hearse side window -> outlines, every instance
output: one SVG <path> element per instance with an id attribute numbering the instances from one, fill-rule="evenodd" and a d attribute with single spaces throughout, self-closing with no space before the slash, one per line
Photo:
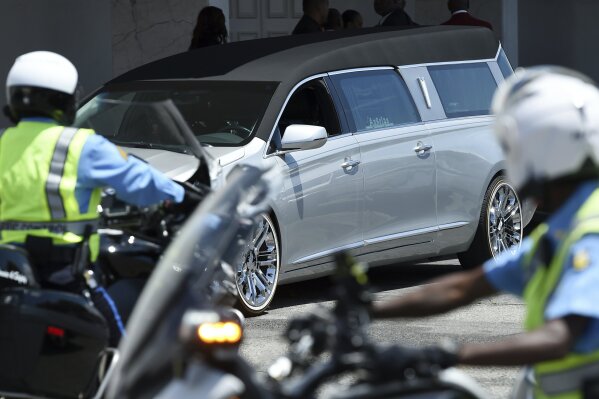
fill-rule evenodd
<path id="1" fill-rule="evenodd" d="M 327 89 L 326 85 L 322 79 L 316 79 L 305 84 L 296 90 L 288 102 L 279 122 L 278 127 L 282 137 L 288 125 L 297 124 L 321 126 L 326 129 L 329 136 L 334 136 L 340 134 L 341 128 L 335 107 Z"/>
<path id="2" fill-rule="evenodd" d="M 333 75 L 332 78 L 340 94 L 342 102 L 354 131 L 361 132 L 394 127 L 421 122 L 420 116 L 405 83 L 395 70 L 379 70 L 373 71 L 355 72 L 337 75 Z"/>
<path id="3" fill-rule="evenodd" d="M 447 117 L 454 118 L 489 114 L 492 98 L 497 87 L 496 82 L 487 64 L 485 63 L 469 63 L 463 64 L 432 66 L 428 67 L 428 70 L 437 90 Z"/>
<path id="4" fill-rule="evenodd" d="M 501 49 L 497 61 L 499 67 L 505 79 L 509 77 L 513 74 L 513 70 L 511 65 L 503 49 Z"/>

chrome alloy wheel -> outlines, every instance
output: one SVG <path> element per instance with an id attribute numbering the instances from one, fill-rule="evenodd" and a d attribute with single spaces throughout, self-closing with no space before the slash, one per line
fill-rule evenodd
<path id="1" fill-rule="evenodd" d="M 518 197 L 514 189 L 507 182 L 502 182 L 496 186 L 491 195 L 487 211 L 487 226 L 489 246 L 493 257 L 509 249 L 513 252 L 519 248 L 523 236 L 522 215 L 521 205 Z"/>
<path id="2" fill-rule="evenodd" d="M 253 238 L 241 259 L 237 269 L 237 277 L 236 281 L 241 305 L 243 311 L 253 315 L 262 313 L 272 300 L 274 296 L 278 280 L 280 266 L 279 243 L 274 224 L 269 216 L 264 214 L 258 223 Z"/>

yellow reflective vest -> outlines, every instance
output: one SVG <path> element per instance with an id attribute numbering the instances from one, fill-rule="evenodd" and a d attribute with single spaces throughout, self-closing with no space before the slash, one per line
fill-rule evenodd
<path id="1" fill-rule="evenodd" d="M 94 232 L 97 226 L 98 216 L 97 209 L 101 199 L 101 189 L 93 190 L 87 209 L 81 211 L 75 195 L 75 190 L 81 153 L 87 138 L 95 132 L 91 130 L 64 127 L 44 122 L 22 121 L 16 127 L 7 129 L 0 137 L 0 219 L 1 243 L 24 243 L 28 235 L 51 238 L 56 245 L 76 244 L 82 242 L 84 232 L 89 225 Z M 99 240 L 96 234 L 89 238 L 92 261 L 98 256 Z"/>
<path id="2" fill-rule="evenodd" d="M 531 236 L 533 242 L 532 249 L 525 259 L 523 267 L 534 273 L 528 283 L 524 291 L 524 296 L 527 306 L 527 316 L 525 320 L 525 328 L 530 331 L 539 328 L 545 323 L 544 315 L 547 304 L 558 284 L 568 259 L 571 247 L 584 236 L 588 234 L 599 234 L 599 190 L 596 190 L 585 202 L 576 214 L 573 227 L 567 236 L 560 244 L 549 265 L 542 265 L 538 255 L 541 241 L 548 231 L 548 226 L 544 224 L 537 227 Z M 535 388 L 535 399 L 582 399 L 582 385 L 586 379 L 597 379 L 599 375 L 599 350 L 589 353 L 583 354 L 571 353 L 561 359 L 539 363 L 534 366 L 535 377 L 537 384 Z"/>

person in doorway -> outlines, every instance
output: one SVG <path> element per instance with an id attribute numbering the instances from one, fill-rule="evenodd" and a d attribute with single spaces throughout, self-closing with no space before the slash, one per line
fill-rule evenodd
<path id="1" fill-rule="evenodd" d="M 0 135 L 0 243 L 21 246 L 27 250 L 44 288 L 64 290 L 80 294 L 86 289 L 93 293 L 92 300 L 108 321 L 111 344 L 115 346 L 124 330 L 120 316 L 111 298 L 96 281 L 85 280 L 84 276 L 75 274 L 73 265 L 80 256 L 86 267 L 96 260 L 99 250 L 99 238 L 96 232 L 99 220 L 98 208 L 101 198 L 101 188 L 107 186 L 113 187 L 120 199 L 139 206 L 146 206 L 167 201 L 195 207 L 200 199 L 147 164 L 128 155 L 93 130 L 70 127 L 74 122 L 76 111 L 75 91 L 78 80 L 77 70 L 71 62 L 61 55 L 43 50 L 18 56 L 6 79 L 8 106 L 5 111 L 16 125 L 3 131 Z M 81 252 L 84 247 L 90 251 Z"/>
<path id="2" fill-rule="evenodd" d="M 469 0 L 449 0 L 447 4 L 448 8 L 452 15 L 450 19 L 444 22 L 442 25 L 454 25 L 477 26 L 485 27 L 489 29 L 493 30 L 492 26 L 489 22 L 476 18 L 470 14 L 469 10 L 470 6 Z"/>
<path id="3" fill-rule="evenodd" d="M 328 16 L 329 10 L 329 0 L 303 0 L 303 15 L 292 32 L 293 35 L 300 34 L 313 33 L 322 32 Z"/>
<path id="4" fill-rule="evenodd" d="M 517 398 L 559 398 L 578 399 L 599 397 L 599 283 L 599 91 L 588 78 L 567 69 L 539 67 L 514 75 L 498 90 L 493 103 L 496 136 L 505 152 L 508 178 L 523 198 L 533 198 L 553 213 L 547 222 L 538 226 L 516 251 L 507 251 L 478 268 L 445 277 L 398 298 L 373 304 L 372 313 L 375 318 L 416 317 L 438 314 L 469 304 L 478 299 L 503 291 L 525 297 L 527 309 L 525 324 L 526 332 L 492 343 L 467 343 L 460 347 L 434 347 L 418 352 L 406 349 L 401 353 L 382 354 L 389 357 L 389 363 L 427 361 L 446 367 L 458 364 L 511 366 L 531 365 L 516 392 Z"/>
<path id="5" fill-rule="evenodd" d="M 405 11 L 405 0 L 374 0 L 374 11 L 382 18 L 376 26 L 418 26 Z"/>
<path id="6" fill-rule="evenodd" d="M 357 10 L 350 9 L 343 12 L 342 16 L 344 29 L 348 29 L 361 28 L 363 27 L 363 20 L 362 16 Z"/>
<path id="7" fill-rule="evenodd" d="M 191 50 L 199 48 L 227 43 L 228 39 L 228 32 L 226 26 L 226 22 L 224 13 L 220 8 L 212 6 L 205 7 L 199 12 L 189 48 Z"/>

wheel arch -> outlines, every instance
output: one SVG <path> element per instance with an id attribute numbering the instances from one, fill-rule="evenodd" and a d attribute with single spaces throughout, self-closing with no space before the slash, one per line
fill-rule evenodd
<path id="1" fill-rule="evenodd" d="M 479 202 L 481 205 L 480 211 L 482 212 L 482 205 L 484 197 L 487 191 L 493 182 L 496 178 L 502 176 L 506 177 L 506 171 L 505 162 L 500 162 L 495 165 L 489 172 L 486 180 L 486 184 L 483 186 L 481 191 L 479 195 Z"/>
<path id="2" fill-rule="evenodd" d="M 282 273 L 281 272 L 285 263 L 285 259 L 283 258 L 283 254 L 285 253 L 284 249 L 286 245 L 282 238 L 283 234 L 280 222 L 277 213 L 274 206 L 269 206 L 267 213 L 275 225 L 277 236 L 279 243 L 280 272 L 278 273 Z"/>
<path id="3" fill-rule="evenodd" d="M 484 203 L 484 199 L 487 192 L 497 177 L 505 176 L 506 172 L 505 168 L 502 166 L 505 166 L 503 162 L 494 165 L 496 166 L 489 171 L 486 181 L 486 184 L 482 185 L 481 190 L 479 194 L 479 202 L 480 206 L 478 210 L 478 216 L 476 220 L 476 224 L 477 228 L 474 229 L 473 233 L 468 242 L 467 251 L 470 251 L 475 243 L 478 231 L 478 226 L 481 216 L 483 212 Z"/>

